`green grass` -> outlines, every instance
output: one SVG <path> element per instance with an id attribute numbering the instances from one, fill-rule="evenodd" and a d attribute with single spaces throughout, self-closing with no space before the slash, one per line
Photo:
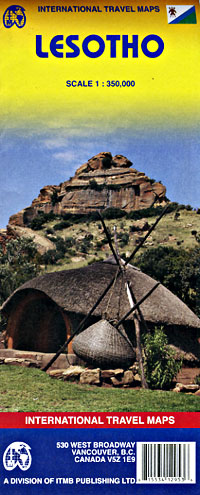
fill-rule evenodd
<path id="1" fill-rule="evenodd" d="M 42 371 L 35 369 L 29 369 L 16 366 L 0 365 L 0 412 L 37 412 L 42 411 L 53 412 L 82 412 L 86 411 L 90 412 L 94 412 L 143 411 L 151 412 L 154 411 L 160 412 L 173 411 L 200 411 L 200 398 L 191 395 L 177 394 L 173 392 L 126 389 L 101 388 L 89 386 L 82 386 L 51 378 Z"/>

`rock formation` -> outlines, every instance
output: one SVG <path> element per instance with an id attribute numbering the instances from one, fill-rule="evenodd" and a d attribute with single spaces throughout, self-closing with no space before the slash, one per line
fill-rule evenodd
<path id="1" fill-rule="evenodd" d="M 15 225 L 22 227 L 28 226 L 31 220 L 41 211 L 48 213 L 52 211 L 56 214 L 63 215 L 67 213 L 89 213 L 98 209 L 102 210 L 109 207 L 117 207 L 126 211 L 137 210 L 147 208 L 158 202 L 160 203 L 165 199 L 166 189 L 162 184 L 154 181 L 149 178 L 143 173 L 131 167 L 132 162 L 122 155 L 117 155 L 113 157 L 110 152 L 102 152 L 90 159 L 76 170 L 75 176 L 57 186 L 46 186 L 41 189 L 38 198 L 34 199 L 30 207 L 28 207 L 11 217 L 9 223 Z"/>

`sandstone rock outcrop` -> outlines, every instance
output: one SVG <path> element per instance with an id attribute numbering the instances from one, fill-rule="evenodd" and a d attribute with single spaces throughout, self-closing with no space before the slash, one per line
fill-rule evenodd
<path id="1" fill-rule="evenodd" d="M 89 213 L 98 209 L 102 210 L 109 207 L 116 207 L 127 211 L 143 209 L 151 206 L 155 203 L 164 201 L 166 192 L 165 186 L 148 178 L 145 174 L 131 167 L 132 162 L 122 155 L 117 155 L 113 157 L 110 152 L 102 152 L 93 157 L 76 170 L 75 176 L 57 186 L 46 186 L 41 189 L 38 198 L 34 199 L 30 207 L 24 209 L 11 217 L 9 223 L 15 225 L 22 227 L 29 225 L 31 220 L 41 211 L 48 213 L 52 211 L 56 214 L 63 215 L 67 213 Z"/>
<path id="2" fill-rule="evenodd" d="M 34 243 L 38 252 L 42 255 L 48 251 L 50 249 L 54 249 L 54 244 L 48 239 L 32 230 L 32 229 L 15 225 L 8 225 L 7 230 L 8 239 L 9 238 L 14 238 L 21 237 L 31 239 L 35 242 Z"/>

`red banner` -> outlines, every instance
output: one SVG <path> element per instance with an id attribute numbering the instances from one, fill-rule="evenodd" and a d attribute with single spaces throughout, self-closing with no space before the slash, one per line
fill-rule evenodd
<path id="1" fill-rule="evenodd" d="M 0 413 L 0 428 L 200 428 L 200 413 L 196 412 L 156 413 L 157 412 L 147 413 L 140 412 L 136 413 L 124 412 L 100 413 L 81 413 L 77 412 L 73 413 L 20 413 Z"/>

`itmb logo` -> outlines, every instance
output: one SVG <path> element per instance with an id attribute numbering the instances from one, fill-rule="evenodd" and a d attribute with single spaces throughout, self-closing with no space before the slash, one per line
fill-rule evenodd
<path id="1" fill-rule="evenodd" d="M 24 27 L 26 23 L 26 19 L 25 10 L 24 8 L 18 5 L 13 5 L 9 7 L 8 7 L 4 13 L 3 18 L 3 23 L 6 28 L 10 28 L 14 25 L 15 25 L 19 28 L 23 28 Z"/>
<path id="2" fill-rule="evenodd" d="M 4 453 L 3 458 L 3 464 L 5 469 L 9 471 L 13 470 L 14 469 L 18 466 L 22 471 L 25 471 L 29 469 L 31 465 L 32 459 L 30 452 L 31 447 L 27 444 L 24 442 L 12 442 L 7 448 Z"/>

